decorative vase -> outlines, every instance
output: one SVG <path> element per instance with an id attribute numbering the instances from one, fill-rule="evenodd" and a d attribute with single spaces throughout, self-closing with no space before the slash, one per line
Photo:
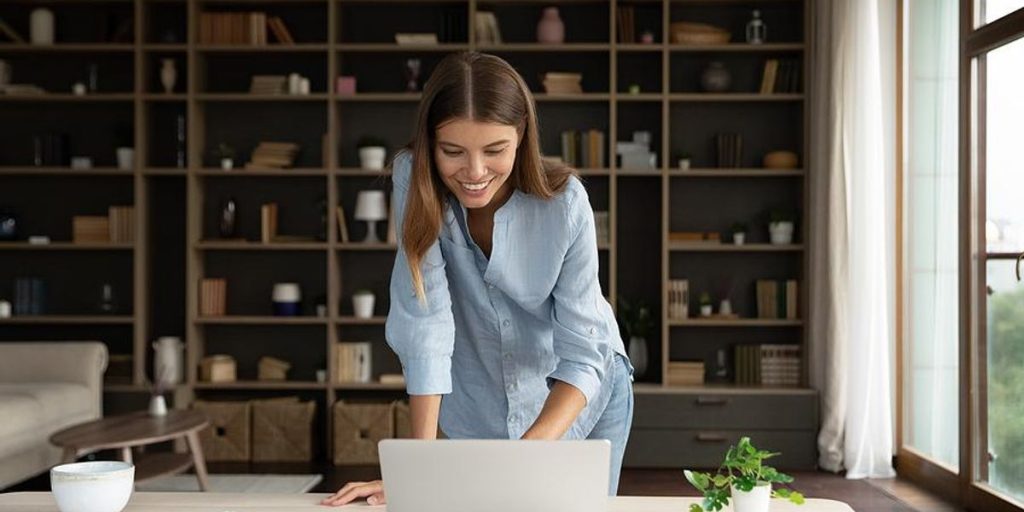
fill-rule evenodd
<path id="1" fill-rule="evenodd" d="M 723 92 L 729 90 L 731 83 L 731 74 L 725 67 L 723 63 L 719 61 L 714 61 L 709 64 L 702 73 L 701 78 L 701 85 L 706 92 Z"/>
<path id="2" fill-rule="evenodd" d="M 273 287 L 272 298 L 274 316 L 300 316 L 301 289 L 298 283 L 276 283 Z"/>
<path id="3" fill-rule="evenodd" d="M 765 482 L 760 482 L 750 491 L 742 491 L 734 486 L 730 486 L 733 509 L 736 512 L 769 512 L 771 492 L 771 485 Z"/>
<path id="4" fill-rule="evenodd" d="M 54 16 L 53 11 L 47 8 L 41 7 L 33 10 L 30 15 L 30 39 L 32 44 L 41 45 L 47 45 L 54 44 L 55 40 L 55 35 Z"/>
<path id="5" fill-rule="evenodd" d="M 731 301 L 728 299 L 724 299 L 720 302 L 719 313 L 721 315 L 732 315 Z"/>
<path id="6" fill-rule="evenodd" d="M 359 148 L 359 155 L 361 167 L 366 170 L 383 170 L 386 156 L 386 150 L 384 147 L 374 146 Z"/>
<path id="7" fill-rule="evenodd" d="M 0 210 L 0 240 L 7 241 L 14 241 L 17 237 L 17 217 L 12 213 Z"/>
<path id="8" fill-rule="evenodd" d="M 769 224 L 770 243 L 774 245 L 786 245 L 792 243 L 794 228 L 794 222 L 782 221 L 784 222 L 773 222 Z"/>
<path id="9" fill-rule="evenodd" d="M 150 416 L 159 417 L 167 416 L 167 405 L 164 396 L 160 395 L 153 395 L 150 401 L 148 411 Z"/>
<path id="10" fill-rule="evenodd" d="M 237 204 L 235 198 L 230 198 L 222 204 L 219 232 L 220 238 L 235 238 L 237 231 Z"/>
<path id="11" fill-rule="evenodd" d="M 745 232 L 737 232 L 733 234 L 733 239 L 734 245 L 741 246 L 745 244 Z"/>
<path id="12" fill-rule="evenodd" d="M 557 7 L 548 7 L 544 9 L 543 14 L 537 26 L 537 40 L 539 43 L 552 44 L 560 44 L 564 42 L 565 34 L 564 22 L 560 19 L 559 12 Z"/>
<path id="13" fill-rule="evenodd" d="M 373 318 L 374 310 L 375 296 L 371 293 L 357 293 L 352 296 L 354 316 L 361 319 Z"/>
<path id="14" fill-rule="evenodd" d="M 688 171 L 691 167 L 691 162 L 690 158 L 680 158 L 678 162 L 678 166 L 680 171 Z"/>
<path id="15" fill-rule="evenodd" d="M 160 72 L 161 82 L 164 88 L 166 94 L 173 93 L 176 82 L 177 76 L 176 64 L 173 58 L 162 59 L 162 67 Z"/>
<path id="16" fill-rule="evenodd" d="M 633 364 L 633 375 L 635 379 L 642 379 L 647 372 L 647 340 L 638 336 L 634 336 L 629 339 L 629 362 Z"/>
<path id="17" fill-rule="evenodd" d="M 184 345 L 180 338 L 171 336 L 164 336 L 159 338 L 152 344 L 154 351 L 154 381 L 160 383 L 166 388 L 175 386 L 183 381 L 183 366 L 182 362 Z"/>
<path id="18" fill-rule="evenodd" d="M 765 42 L 766 38 L 766 32 L 767 28 L 760 16 L 760 11 L 756 9 L 752 11 L 752 19 L 747 23 L 746 30 L 746 41 L 750 44 L 761 44 Z"/>
<path id="19" fill-rule="evenodd" d="M 118 147 L 116 150 L 116 157 L 118 169 L 123 170 L 132 170 L 134 166 L 134 149 L 131 147 Z"/>

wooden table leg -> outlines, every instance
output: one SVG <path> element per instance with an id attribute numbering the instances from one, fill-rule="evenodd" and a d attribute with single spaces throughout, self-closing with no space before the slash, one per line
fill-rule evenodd
<path id="1" fill-rule="evenodd" d="M 122 461 L 130 464 L 133 463 L 132 449 L 129 447 L 121 448 L 121 455 Z"/>
<path id="2" fill-rule="evenodd" d="M 62 458 L 62 463 L 65 464 L 74 463 L 77 459 L 77 449 L 69 446 L 64 448 Z"/>
<path id="3" fill-rule="evenodd" d="M 207 470 L 203 453 L 197 432 L 193 431 L 186 435 L 186 439 L 188 446 L 193 458 L 194 467 L 198 481 L 199 487 L 201 491 L 208 491 L 208 481 Z"/>

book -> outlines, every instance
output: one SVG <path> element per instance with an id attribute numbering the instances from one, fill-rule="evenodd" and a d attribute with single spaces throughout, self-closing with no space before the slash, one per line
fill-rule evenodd
<path id="1" fill-rule="evenodd" d="M 688 280 L 682 279 L 669 280 L 668 287 L 668 314 L 670 319 L 678 320 L 688 318 L 689 312 L 689 285 Z"/>
<path id="2" fill-rule="evenodd" d="M 368 342 L 340 342 L 336 346 L 335 382 L 344 383 L 368 383 L 372 381 L 372 344 Z"/>
<path id="3" fill-rule="evenodd" d="M 758 318 L 765 319 L 780 319 L 795 320 L 799 318 L 799 286 L 796 280 L 777 281 L 773 280 L 758 280 L 755 284 Z"/>
<path id="4" fill-rule="evenodd" d="M 226 313 L 226 290 L 227 284 L 225 278 L 203 278 L 200 283 L 199 312 L 200 316 L 224 316 Z"/>
<path id="5" fill-rule="evenodd" d="M 345 213 L 343 207 L 339 204 L 336 208 L 336 214 L 338 227 L 339 239 L 340 243 L 347 243 L 350 241 L 347 226 Z"/>
<path id="6" fill-rule="evenodd" d="M 267 26 L 278 42 L 282 44 L 288 44 L 290 45 L 295 43 L 295 41 L 286 25 L 281 17 L 277 16 L 272 16 L 267 19 Z"/>
<path id="7" fill-rule="evenodd" d="M 271 243 L 277 236 L 278 207 L 276 203 L 268 203 L 261 205 L 261 241 L 264 243 Z"/>
<path id="8" fill-rule="evenodd" d="M 767 94 L 776 92 L 776 84 L 775 79 L 779 63 L 778 59 L 767 59 L 764 64 L 760 89 L 760 94 Z"/>

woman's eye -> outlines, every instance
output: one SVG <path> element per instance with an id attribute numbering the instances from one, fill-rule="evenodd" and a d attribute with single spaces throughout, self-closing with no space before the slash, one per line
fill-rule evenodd
<path id="1" fill-rule="evenodd" d="M 502 154 L 505 150 L 505 148 L 503 148 L 499 150 L 489 150 L 485 152 L 486 155 L 491 156 L 496 156 Z"/>
<path id="2" fill-rule="evenodd" d="M 461 155 L 461 151 L 442 150 L 445 155 L 451 157 L 453 157 Z"/>

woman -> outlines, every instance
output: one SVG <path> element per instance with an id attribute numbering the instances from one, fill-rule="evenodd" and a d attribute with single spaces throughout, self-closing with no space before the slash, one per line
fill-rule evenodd
<path id="1" fill-rule="evenodd" d="M 515 70 L 499 57 L 476 53 L 458 53 L 441 61 L 425 85 L 411 149 L 398 154 L 393 163 L 394 197 L 400 244 L 391 280 L 391 307 L 386 327 L 387 340 L 402 362 L 410 400 L 413 437 L 436 440 L 438 426 L 450 438 L 571 439 L 608 439 L 612 444 L 609 493 L 614 496 L 633 411 L 632 372 L 612 310 L 600 290 L 594 219 L 585 188 L 570 169 L 541 161 L 536 115 L 529 89 Z M 371 504 L 385 503 L 382 481 L 349 483 L 322 503 L 339 506 L 364 497 Z"/>

